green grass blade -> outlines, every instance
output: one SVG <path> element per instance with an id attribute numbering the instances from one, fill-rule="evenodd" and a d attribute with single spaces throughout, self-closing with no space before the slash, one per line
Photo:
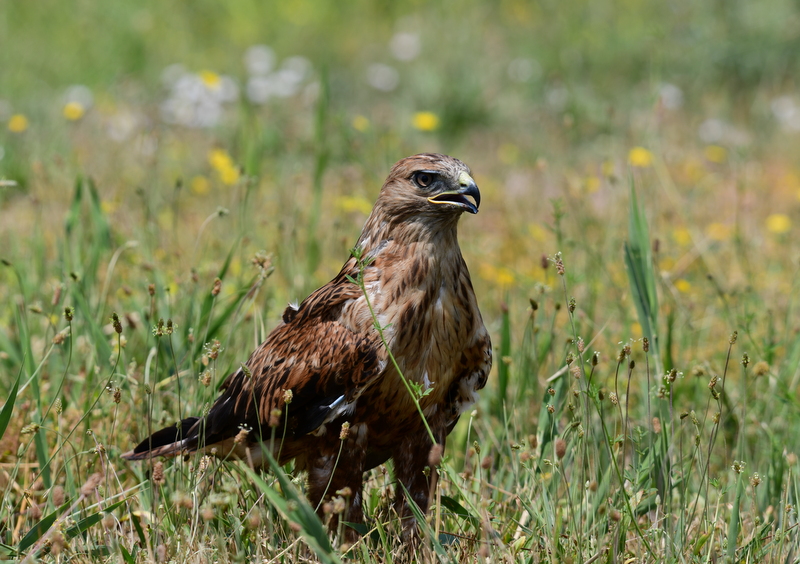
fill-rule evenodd
<path id="1" fill-rule="evenodd" d="M 99 512 L 93 514 L 81 520 L 71 527 L 67 529 L 66 534 L 67 538 L 72 538 L 84 532 L 94 525 L 100 522 L 105 514 L 109 513 L 120 507 L 124 504 L 128 502 L 128 497 L 115 503 Z"/>
<path id="2" fill-rule="evenodd" d="M 476 531 L 480 531 L 480 518 L 477 516 L 472 514 L 457 501 L 450 496 L 442 495 L 441 498 L 441 504 L 442 506 L 469 523 Z"/>
<path id="3" fill-rule="evenodd" d="M 126 564 L 135 564 L 135 557 L 130 553 L 127 550 L 124 546 L 120 545 L 119 548 L 121 552 L 123 559 L 124 560 Z"/>
<path id="4" fill-rule="evenodd" d="M 256 485 L 270 502 L 281 514 L 285 518 L 300 525 L 301 529 L 300 533 L 305 541 L 321 561 L 328 564 L 340 564 L 341 560 L 331 545 L 325 528 L 314 510 L 303 495 L 299 492 L 280 466 L 266 450 L 264 453 L 268 460 L 272 471 L 279 483 L 284 496 L 282 496 L 269 485 L 254 471 L 248 467 L 242 466 L 243 471 Z"/>
<path id="5" fill-rule="evenodd" d="M 495 404 L 495 414 L 501 416 L 505 405 L 507 401 L 507 394 L 509 379 L 509 363 L 505 361 L 511 357 L 511 324 L 509 311 L 507 306 L 503 304 L 502 309 L 500 340 L 500 357 L 497 362 L 498 370 L 498 388 L 499 392 Z"/>
<path id="6" fill-rule="evenodd" d="M 651 353 L 655 357 L 656 373 L 662 373 L 658 343 L 658 301 L 649 232 L 647 221 L 638 203 L 633 179 L 630 181 L 630 201 L 628 238 L 624 246 L 624 258 L 631 291 L 636 308 L 643 335 L 649 339 L 651 344 Z"/>
<path id="7" fill-rule="evenodd" d="M 0 439 L 2 439 L 9 423 L 15 403 L 21 377 L 22 373 L 22 369 L 21 368 L 16 380 L 3 407 L 2 411 L 0 411 Z"/>
<path id="8" fill-rule="evenodd" d="M 731 512 L 727 538 L 727 562 L 735 562 L 735 557 L 737 545 L 737 539 L 739 531 L 739 516 L 741 500 L 744 490 L 742 473 L 739 473 L 737 477 L 736 492 Z"/>
<path id="9" fill-rule="evenodd" d="M 52 527 L 59 515 L 68 509 L 72 502 L 67 500 L 64 504 L 42 519 L 35 525 L 31 528 L 21 540 L 17 548 L 19 555 L 32 546 Z"/>

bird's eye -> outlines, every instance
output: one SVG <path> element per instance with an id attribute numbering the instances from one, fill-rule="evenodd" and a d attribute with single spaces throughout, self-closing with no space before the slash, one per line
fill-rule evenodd
<path id="1" fill-rule="evenodd" d="M 423 188 L 430 186 L 434 179 L 434 175 L 430 173 L 426 172 L 416 172 L 413 177 L 414 180 L 417 185 Z"/>

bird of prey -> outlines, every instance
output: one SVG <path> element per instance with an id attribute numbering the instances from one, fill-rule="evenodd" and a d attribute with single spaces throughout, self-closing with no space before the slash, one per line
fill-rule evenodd
<path id="1" fill-rule="evenodd" d="M 298 306 L 288 306 L 281 322 L 252 354 L 244 367 L 226 377 L 222 392 L 205 417 L 192 417 L 157 432 L 122 457 L 131 460 L 181 455 L 195 451 L 242 459 L 257 468 L 267 464 L 262 448 L 272 449 L 271 455 L 282 465 L 294 458 L 296 469 L 308 472 L 307 493 L 310 503 L 318 509 L 338 491 L 349 487 L 351 494 L 343 518 L 350 522 L 362 522 L 362 474 L 392 458 L 398 486 L 395 507 L 403 522 L 403 536 L 417 535 L 408 497 L 424 512 L 428 510 L 430 483 L 447 437 L 463 412 L 477 400 L 477 391 L 485 386 L 492 362 L 492 348 L 457 239 L 457 224 L 462 212 L 477 213 L 481 195 L 465 163 L 443 154 L 421 154 L 403 159 L 393 166 L 349 259 L 335 278 L 311 294 Z"/>

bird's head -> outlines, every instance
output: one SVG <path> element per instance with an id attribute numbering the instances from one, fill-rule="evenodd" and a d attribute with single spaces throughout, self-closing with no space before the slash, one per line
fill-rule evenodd
<path id="1" fill-rule="evenodd" d="M 363 229 L 357 246 L 374 253 L 374 248 L 381 248 L 382 242 L 389 240 L 412 242 L 427 239 L 436 240 L 438 249 L 445 251 L 453 244 L 457 245 L 456 230 L 458 220 L 463 212 L 477 213 L 481 199 L 479 189 L 470 174 L 469 168 L 459 160 L 442 154 L 420 154 L 400 160 L 392 168 L 382 188 L 377 201 Z"/>
<path id="2" fill-rule="evenodd" d="M 481 203 L 481 194 L 470 173 L 469 167 L 457 159 L 443 155 L 427 153 L 406 158 L 394 165 L 381 191 L 381 196 L 388 196 L 398 207 L 414 214 L 439 216 L 443 214 L 457 216 L 464 212 L 477 213 Z"/>
<path id="3" fill-rule="evenodd" d="M 459 160 L 445 155 L 435 154 L 419 154 L 402 160 L 394 165 L 382 189 L 378 204 L 384 206 L 390 214 L 408 219 L 412 216 L 445 220 L 455 220 L 462 212 L 477 213 L 480 205 L 480 192 L 466 165 Z"/>

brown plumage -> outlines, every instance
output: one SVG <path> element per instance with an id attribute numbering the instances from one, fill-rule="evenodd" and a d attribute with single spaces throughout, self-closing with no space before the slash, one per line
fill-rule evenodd
<path id="1" fill-rule="evenodd" d="M 392 169 L 356 244 L 361 260 L 351 256 L 334 279 L 313 293 L 298 306 L 287 308 L 280 323 L 247 361 L 248 372 L 238 369 L 223 382 L 223 392 L 205 418 L 191 418 L 155 433 L 122 457 L 135 460 L 200 451 L 244 459 L 259 467 L 266 463 L 259 444 L 269 444 L 273 430 L 282 441 L 274 441 L 272 454 L 282 464 L 294 458 L 298 469 L 308 471 L 308 499 L 315 507 L 345 486 L 352 491 L 345 521 L 362 521 L 362 473 L 393 457 L 396 478 L 424 512 L 428 507 L 430 484 L 425 472 L 433 443 L 372 319 L 383 328 L 383 338 L 404 377 L 428 392 L 419 401 L 436 442 L 442 446 L 463 411 L 477 400 L 477 391 L 485 385 L 492 361 L 491 344 L 477 305 L 469 275 L 457 241 L 457 222 L 463 211 L 477 213 L 481 194 L 463 162 L 445 155 L 421 154 L 401 160 Z M 407 533 L 415 531 L 404 490 L 398 485 L 396 507 Z M 244 440 L 234 440 L 242 427 L 252 429 Z M 340 455 L 342 424 L 350 424 Z M 362 279 L 365 291 L 355 282 Z M 286 390 L 292 390 L 288 405 Z"/>

